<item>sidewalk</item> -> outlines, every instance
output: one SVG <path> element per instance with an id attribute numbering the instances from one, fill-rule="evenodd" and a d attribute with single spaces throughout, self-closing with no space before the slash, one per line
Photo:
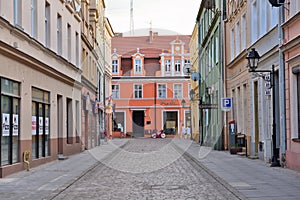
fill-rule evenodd
<path id="1" fill-rule="evenodd" d="M 296 199 L 300 199 L 300 172 L 280 167 L 270 167 L 270 164 L 260 160 L 254 160 L 236 155 L 232 155 L 227 151 L 215 151 L 204 147 L 200 149 L 200 145 L 189 140 L 182 140 L 174 142 L 175 144 L 201 163 L 210 171 L 215 174 L 226 182 L 248 199 L 273 200 L 286 199 L 284 200 Z"/>
<path id="2" fill-rule="evenodd" d="M 61 161 L 57 160 L 40 166 L 35 168 L 30 169 L 30 171 L 25 171 L 18 173 L 12 175 L 2 179 L 0 179 L 0 199 L 10 200 L 21 199 L 45 199 L 49 199 L 49 196 L 53 196 L 70 184 L 79 178 L 95 166 L 100 160 L 105 159 L 108 155 L 116 150 L 121 146 L 127 143 L 129 139 L 115 139 L 89 150 L 85 151 L 79 154 L 69 156 L 69 158 Z"/>

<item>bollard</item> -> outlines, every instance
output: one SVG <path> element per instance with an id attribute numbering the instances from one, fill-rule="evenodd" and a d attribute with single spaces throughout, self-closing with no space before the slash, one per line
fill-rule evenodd
<path id="1" fill-rule="evenodd" d="M 26 166 L 27 171 L 29 171 L 30 167 L 29 163 L 30 155 L 30 151 L 24 151 L 23 155 L 23 159 L 24 163 L 28 166 Z"/>

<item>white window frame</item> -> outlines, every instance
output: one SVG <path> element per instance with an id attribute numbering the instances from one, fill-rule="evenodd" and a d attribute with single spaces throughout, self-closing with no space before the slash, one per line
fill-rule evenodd
<path id="1" fill-rule="evenodd" d="M 134 89 L 133 87 L 134 91 L 134 98 L 137 99 L 142 99 L 143 97 L 143 85 L 141 84 L 134 84 Z"/>
<path id="2" fill-rule="evenodd" d="M 118 84 L 112 84 L 112 98 L 115 99 L 120 99 L 120 85 Z"/>
<path id="3" fill-rule="evenodd" d="M 112 74 L 118 74 L 119 73 L 118 66 L 119 68 L 118 64 L 119 66 L 118 62 L 119 63 L 118 59 L 113 59 L 112 62 Z"/>
<path id="4" fill-rule="evenodd" d="M 183 97 L 183 92 L 182 87 L 183 89 L 182 84 L 174 84 L 173 87 L 173 98 L 182 99 Z"/>
<path id="5" fill-rule="evenodd" d="M 235 42 L 235 52 L 236 56 L 239 55 L 239 54 L 241 50 L 240 51 L 241 47 L 240 49 L 241 44 L 240 46 L 241 40 L 241 36 L 240 32 L 241 33 L 240 28 L 240 24 L 239 20 L 236 24 L 235 31 L 235 39 L 236 37 Z"/>
<path id="6" fill-rule="evenodd" d="M 57 53 L 58 55 L 62 55 L 62 17 L 58 12 L 57 14 Z"/>
<path id="7" fill-rule="evenodd" d="M 245 12 L 242 16 L 241 23 L 241 50 L 244 51 L 242 50 L 246 49 L 246 39 L 247 35 L 245 34 L 247 34 L 246 29 L 246 15 Z"/>
<path id="8" fill-rule="evenodd" d="M 34 38 L 38 37 L 37 36 L 37 0 L 31 0 L 31 36 Z"/>
<path id="9" fill-rule="evenodd" d="M 181 60 L 176 59 L 175 62 L 175 70 L 174 68 L 175 72 L 181 72 Z"/>
<path id="10" fill-rule="evenodd" d="M 137 74 L 141 74 L 142 72 L 142 60 L 140 59 L 135 59 L 134 62 L 134 73 Z"/>
<path id="11" fill-rule="evenodd" d="M 22 1 L 20 0 L 14 0 L 14 25 L 20 28 L 22 27 Z"/>
<path id="12" fill-rule="evenodd" d="M 45 46 L 49 48 L 50 46 L 50 5 L 47 1 L 45 7 Z"/>
<path id="13" fill-rule="evenodd" d="M 168 98 L 167 97 L 167 88 L 166 84 L 158 84 L 157 91 L 157 98 L 162 99 Z"/>
<path id="14" fill-rule="evenodd" d="M 165 62 L 165 71 L 167 72 L 171 72 L 171 60 L 167 59 Z"/>
<path id="15" fill-rule="evenodd" d="M 70 62 L 71 58 L 72 52 L 71 54 L 72 48 L 72 38 L 71 40 L 72 36 L 71 37 L 72 33 L 72 29 L 70 24 L 67 24 L 67 39 L 68 45 L 67 43 L 68 53 L 68 59 Z"/>

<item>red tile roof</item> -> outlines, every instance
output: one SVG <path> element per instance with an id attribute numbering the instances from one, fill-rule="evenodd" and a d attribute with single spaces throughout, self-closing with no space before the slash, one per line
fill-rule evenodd
<path id="1" fill-rule="evenodd" d="M 185 44 L 185 50 L 189 52 L 189 48 L 188 46 L 191 35 L 173 35 L 163 36 L 155 35 L 155 37 L 154 35 L 151 43 L 149 39 L 150 38 L 149 36 L 127 37 L 118 36 L 112 38 L 112 51 L 113 53 L 115 48 L 116 49 L 116 53 L 121 54 L 123 58 L 124 57 L 132 57 L 130 56 L 137 52 L 137 48 L 141 49 L 140 50 L 140 53 L 145 54 L 146 57 L 157 57 L 163 52 L 167 53 L 171 48 L 171 47 L 170 43 L 178 39 L 179 40 L 183 41 Z"/>

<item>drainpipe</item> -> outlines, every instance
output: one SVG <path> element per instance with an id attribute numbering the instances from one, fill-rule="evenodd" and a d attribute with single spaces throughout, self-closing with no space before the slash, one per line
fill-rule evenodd
<path id="1" fill-rule="evenodd" d="M 279 41 L 279 98 L 280 106 L 279 104 L 280 110 L 280 153 L 279 158 L 280 156 L 280 163 L 282 159 L 282 157 L 286 152 L 286 112 L 285 83 L 285 65 L 284 56 L 281 48 L 282 46 L 282 42 L 284 38 L 284 34 L 283 30 L 282 25 L 283 24 L 285 19 L 284 12 L 284 6 L 280 6 L 279 9 L 279 19 L 278 23 Z"/>

